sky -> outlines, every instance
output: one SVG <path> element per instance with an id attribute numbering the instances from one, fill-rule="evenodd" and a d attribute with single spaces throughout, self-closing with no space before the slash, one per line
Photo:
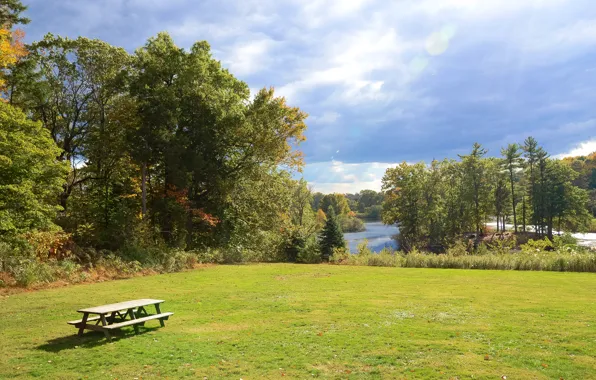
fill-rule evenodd
<path id="1" fill-rule="evenodd" d="M 99 38 L 132 52 L 160 31 L 168 31 L 180 47 L 190 47 L 195 41 L 208 40 L 215 57 L 237 77 L 246 82 L 253 92 L 271 86 L 293 106 L 297 106 L 309 114 L 307 140 L 301 146 L 306 162 L 303 176 L 318 192 L 355 192 L 365 189 L 379 190 L 385 169 L 403 161 L 412 162 L 449 158 L 468 152 L 475 141 L 489 149 L 489 155 L 499 155 L 501 147 L 533 135 L 552 156 L 584 155 L 596 150 L 596 7 L 593 0 L 194 0 L 23 0 L 30 7 L 26 15 L 33 20 L 25 29 L 29 41 L 40 39 L 47 32 L 65 36 Z"/>

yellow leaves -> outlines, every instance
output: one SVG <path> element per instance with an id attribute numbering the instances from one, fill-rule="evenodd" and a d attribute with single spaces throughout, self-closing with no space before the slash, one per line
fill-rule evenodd
<path id="1" fill-rule="evenodd" d="M 23 42 L 22 41 L 24 37 L 24 32 L 19 29 L 12 31 L 2 28 L 0 31 L 0 69 L 4 69 L 17 63 L 19 59 L 27 55 L 27 51 Z M 5 80 L 0 77 L 0 90 L 4 90 L 5 84 Z"/>

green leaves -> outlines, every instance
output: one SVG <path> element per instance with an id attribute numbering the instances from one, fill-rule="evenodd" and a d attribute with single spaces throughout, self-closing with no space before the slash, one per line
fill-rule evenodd
<path id="1" fill-rule="evenodd" d="M 32 229 L 50 229 L 55 227 L 53 221 L 57 211 L 56 204 L 56 199 L 62 188 L 62 179 L 67 169 L 64 164 L 56 161 L 59 150 L 54 144 L 46 130 L 38 123 L 27 120 L 24 113 L 4 103 L 0 102 L 0 163 L 0 240 L 9 238 Z"/>

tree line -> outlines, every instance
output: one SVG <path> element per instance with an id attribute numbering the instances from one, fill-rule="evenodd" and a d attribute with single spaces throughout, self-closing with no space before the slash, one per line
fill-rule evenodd
<path id="1" fill-rule="evenodd" d="M 573 184 L 579 174 L 566 162 L 550 158 L 547 152 L 530 136 L 521 144 L 510 144 L 501 150 L 501 157 L 487 157 L 487 150 L 476 142 L 469 154 L 459 156 L 459 160 L 434 161 L 428 165 L 424 163 L 410 164 L 405 163 L 387 170 L 383 180 L 383 190 L 387 192 L 382 214 L 384 223 L 399 225 L 399 246 L 406 251 L 415 248 L 445 249 L 469 232 L 478 236 L 486 232 L 485 225 L 495 220 L 497 232 L 505 231 L 507 222 L 512 222 L 514 232 L 532 231 L 540 237 L 552 238 L 554 230 L 586 230 L 592 221 L 592 216 L 589 210 L 589 191 Z"/>
<path id="2" fill-rule="evenodd" d="M 317 219 L 311 207 L 311 194 L 305 182 L 293 179 L 293 173 L 301 171 L 304 163 L 298 146 L 304 139 L 307 114 L 267 88 L 251 94 L 248 85 L 235 77 L 214 58 L 207 41 L 198 41 L 188 49 L 180 48 L 166 32 L 158 34 L 132 53 L 97 39 L 60 37 L 49 33 L 40 41 L 25 46 L 16 24 L 29 22 L 21 14 L 26 8 L 17 0 L 2 0 L 0 4 L 2 85 L 0 140 L 0 243 L 13 253 L 43 236 L 48 246 L 66 246 L 82 258 L 112 252 L 127 258 L 140 260 L 154 251 L 226 249 L 232 255 L 247 255 L 256 260 L 284 260 L 306 244 L 315 245 L 324 222 Z"/>

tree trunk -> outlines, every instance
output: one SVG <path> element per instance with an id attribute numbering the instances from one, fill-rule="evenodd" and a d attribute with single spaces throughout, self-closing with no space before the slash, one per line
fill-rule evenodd
<path id="1" fill-rule="evenodd" d="M 522 214 L 523 230 L 524 234 L 526 231 L 526 205 L 525 196 L 523 196 L 522 199 Z"/>
<path id="2" fill-rule="evenodd" d="M 517 233 L 517 226 L 516 209 L 515 196 L 514 187 L 514 183 L 513 172 L 511 168 L 510 171 L 510 180 L 511 186 L 512 206 L 513 211 L 514 227 L 514 232 Z"/>
<path id="3" fill-rule="evenodd" d="M 548 239 L 552 241 L 553 239 L 553 222 L 552 217 L 549 217 L 548 220 L 547 233 Z"/>
<path id="4" fill-rule="evenodd" d="M 147 183 L 147 166 L 146 162 L 143 162 L 141 167 L 142 181 L 141 185 L 142 193 L 142 219 L 146 219 L 145 218 L 147 211 L 147 203 L 146 199 L 147 187 L 146 181 Z"/>

